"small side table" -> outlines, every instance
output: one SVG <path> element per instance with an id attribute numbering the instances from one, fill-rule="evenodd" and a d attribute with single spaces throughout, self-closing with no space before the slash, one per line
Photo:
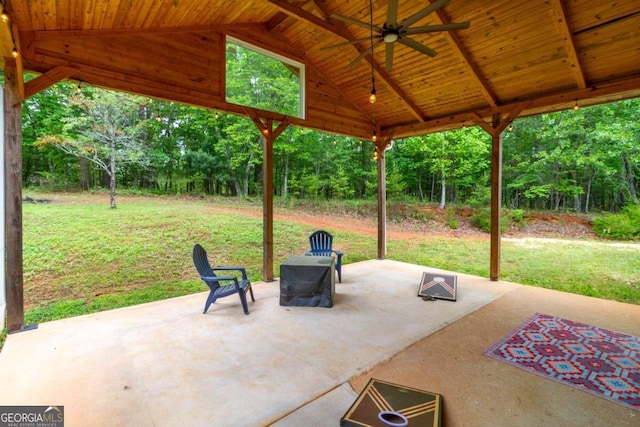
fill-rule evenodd
<path id="1" fill-rule="evenodd" d="M 335 261 L 333 257 L 325 256 L 290 256 L 285 262 L 280 265 L 280 306 L 332 307 L 335 293 Z"/>

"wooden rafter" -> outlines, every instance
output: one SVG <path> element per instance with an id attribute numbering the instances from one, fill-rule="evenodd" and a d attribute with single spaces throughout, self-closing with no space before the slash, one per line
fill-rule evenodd
<path id="1" fill-rule="evenodd" d="M 348 39 L 349 35 L 343 32 L 343 28 L 335 23 L 320 18 L 313 14 L 308 12 L 303 9 L 292 4 L 285 0 L 267 0 L 279 9 L 304 21 L 315 26 L 323 29 L 333 34 L 342 38 Z"/>
<path id="2" fill-rule="evenodd" d="M 568 24 L 566 7 L 563 0 L 551 0 L 550 4 L 557 18 L 557 27 L 563 39 L 567 53 L 569 63 L 572 68 L 578 88 L 586 88 L 587 86 L 586 80 L 582 66 L 581 66 L 574 39 Z"/>
<path id="3" fill-rule="evenodd" d="M 283 0 L 267 0 L 272 4 L 310 23 L 348 41 L 352 41 L 356 39 L 348 30 L 342 22 L 334 21 L 324 21 L 312 14 Z M 367 54 L 364 58 L 373 66 L 374 70 L 379 78 L 405 105 L 411 113 L 418 121 L 423 122 L 426 120 L 426 116 L 415 103 L 411 101 L 406 92 L 402 90 L 399 86 L 382 67 L 375 63 L 371 54 Z M 316 8 L 325 16 L 330 16 L 331 12 L 322 4 L 314 1 Z M 364 50 L 354 43 L 352 47 L 360 53 Z M 330 26 L 326 25 L 327 22 L 332 22 Z M 318 20 L 323 23 L 319 24 Z"/>
<path id="4" fill-rule="evenodd" d="M 495 108 L 498 104 L 495 93 L 489 86 L 476 64 L 467 53 L 458 36 L 453 31 L 444 31 L 444 35 L 448 42 L 453 48 L 453 53 L 461 60 L 468 75 L 473 81 L 480 91 L 489 105 Z M 437 24 L 447 24 L 449 21 L 442 10 L 440 9 L 435 11 L 434 18 Z"/>

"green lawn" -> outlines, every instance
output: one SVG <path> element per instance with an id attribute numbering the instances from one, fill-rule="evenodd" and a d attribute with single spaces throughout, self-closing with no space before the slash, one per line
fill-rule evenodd
<path id="1" fill-rule="evenodd" d="M 158 197 L 118 197 L 118 209 L 108 209 L 108 195 L 28 194 L 24 196 L 53 199 L 53 203 L 24 203 L 23 210 L 26 323 L 40 322 L 204 291 L 206 287 L 197 277 L 191 261 L 191 248 L 197 241 L 207 249 L 212 263 L 230 265 L 245 265 L 252 281 L 261 280 L 262 252 L 262 225 L 261 204 L 221 198 L 197 199 Z M 601 242 L 580 240 L 558 243 L 524 243 L 504 240 L 502 244 L 501 279 L 510 281 L 640 305 L 640 245 L 615 246 Z M 488 277 L 489 257 L 489 240 L 416 236 L 410 239 L 388 239 L 386 258 Z M 274 226 L 274 269 L 291 254 L 302 254 L 308 247 L 307 236 L 318 227 L 311 224 L 275 219 Z M 376 235 L 342 231 L 326 226 L 345 253 L 344 264 L 377 258 Z M 275 212 L 296 216 L 296 210 L 280 207 Z"/>

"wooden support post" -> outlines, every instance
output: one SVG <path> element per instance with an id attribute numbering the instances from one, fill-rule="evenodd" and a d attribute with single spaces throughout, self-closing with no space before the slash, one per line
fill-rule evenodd
<path id="1" fill-rule="evenodd" d="M 262 277 L 265 282 L 274 281 L 273 220 L 273 143 L 277 138 L 288 126 L 288 118 L 285 117 L 275 129 L 273 127 L 273 120 L 270 119 L 264 122 L 259 118 L 256 111 L 249 108 L 245 108 L 248 114 L 262 135 L 263 141 L 263 262 Z"/>
<path id="2" fill-rule="evenodd" d="M 490 247 L 490 270 L 489 275 L 491 281 L 498 281 L 500 277 L 501 233 L 501 206 L 502 184 L 502 133 L 519 115 L 524 109 L 528 107 L 529 103 L 524 103 L 517 106 L 513 109 L 504 121 L 499 113 L 493 114 L 491 126 L 487 123 L 478 114 L 474 118 L 474 122 L 481 126 L 492 137 L 491 158 L 491 224 Z"/>
<path id="3" fill-rule="evenodd" d="M 501 131 L 492 133 L 491 160 L 491 224 L 490 247 L 490 281 L 498 281 L 500 277 L 501 236 L 501 201 L 502 179 L 502 129 Z M 500 127 L 501 116 L 497 113 L 493 118 L 492 126 L 494 130 Z"/>
<path id="4" fill-rule="evenodd" d="M 273 140 L 270 133 L 268 134 L 263 133 L 263 281 L 274 281 L 274 271 L 273 266 L 274 262 L 273 249 Z"/>
<path id="5" fill-rule="evenodd" d="M 15 60 L 11 58 L 5 58 L 4 121 L 4 155 L 5 193 L 5 248 L 6 252 L 5 263 L 5 281 L 7 312 L 7 328 L 9 333 L 22 331 L 24 327 L 23 272 L 23 258 L 22 201 L 21 184 L 22 174 L 21 113 L 22 107 L 20 93 L 19 82 L 22 78 L 18 71 Z"/>
<path id="6" fill-rule="evenodd" d="M 384 148 L 380 149 L 380 147 L 376 145 L 376 152 L 378 153 L 377 160 L 378 199 L 377 201 L 378 225 L 377 258 L 383 260 L 386 256 L 386 173 L 385 169 L 386 169 L 384 153 Z"/>
<path id="7" fill-rule="evenodd" d="M 380 138 L 375 142 L 375 157 L 377 161 L 378 201 L 377 199 L 378 227 L 378 234 L 377 245 L 378 259 L 385 259 L 386 257 L 386 199 L 386 169 L 385 152 L 387 148 L 391 146 L 392 135 L 388 135 Z"/>

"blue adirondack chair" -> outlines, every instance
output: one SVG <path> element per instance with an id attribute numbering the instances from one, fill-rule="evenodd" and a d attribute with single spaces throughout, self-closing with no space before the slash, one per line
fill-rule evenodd
<path id="1" fill-rule="evenodd" d="M 305 255 L 314 256 L 333 256 L 334 253 L 336 258 L 335 268 L 338 274 L 339 281 L 341 284 L 341 263 L 343 252 L 332 248 L 333 237 L 329 232 L 322 230 L 317 230 L 309 236 L 309 241 L 311 249 L 310 251 L 305 252 Z"/>
<path id="2" fill-rule="evenodd" d="M 234 294 L 239 294 L 244 313 L 249 315 L 249 311 L 246 296 L 247 289 L 249 291 L 252 301 L 255 301 L 250 281 L 248 280 L 245 268 L 236 266 L 222 267 L 212 267 L 209 262 L 205 249 L 199 244 L 194 244 L 192 256 L 194 264 L 202 280 L 206 283 L 210 290 L 204 309 L 203 313 L 207 312 L 211 304 L 219 298 L 225 297 Z M 219 276 L 215 273 L 221 271 L 225 272 L 232 271 L 240 272 L 242 276 L 240 280 L 234 275 Z"/>

